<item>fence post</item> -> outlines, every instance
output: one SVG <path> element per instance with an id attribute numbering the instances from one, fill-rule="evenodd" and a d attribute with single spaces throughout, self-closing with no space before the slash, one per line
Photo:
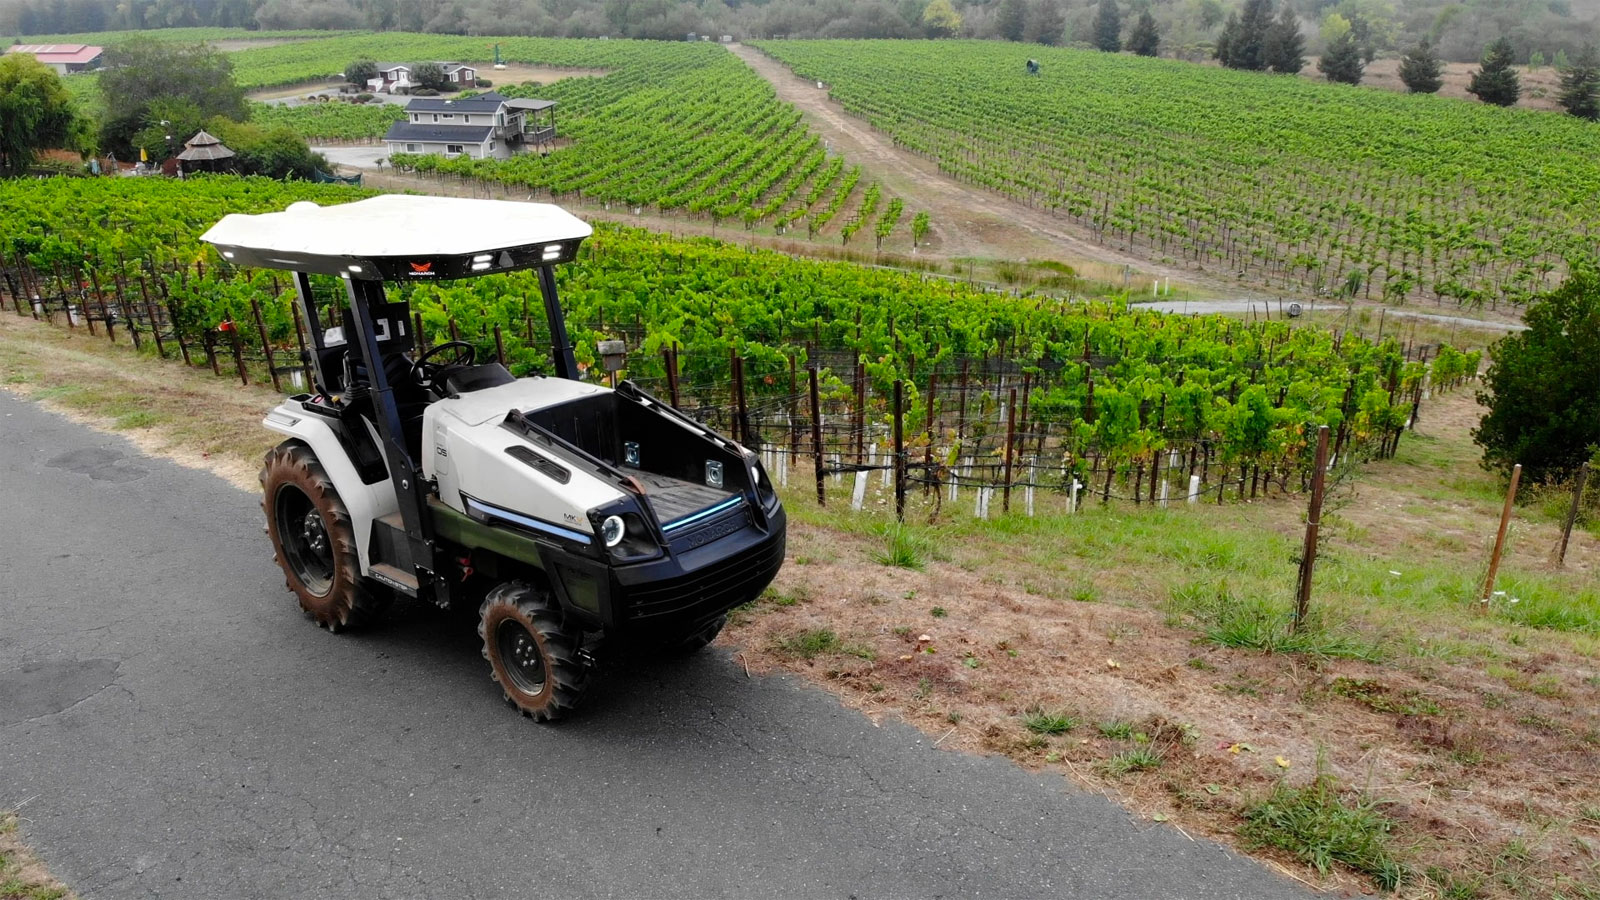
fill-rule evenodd
<path id="1" fill-rule="evenodd" d="M 1564 561 L 1571 533 L 1580 507 L 1589 469 L 1589 463 L 1585 462 L 1578 471 L 1576 483 L 1571 504 L 1564 522 L 1556 563 L 1558 567 L 1564 566 Z"/>
<path id="2" fill-rule="evenodd" d="M 1523 467 L 1517 463 L 1513 468 L 1487 575 L 1482 594 L 1480 606 L 1486 611 L 1496 580 L 1514 501 Z"/>
<path id="3" fill-rule="evenodd" d="M 460 339 L 459 333 L 456 321 L 451 317 L 448 322 L 448 330 L 452 341 L 459 341 Z"/>
<path id="4" fill-rule="evenodd" d="M 964 439 L 964 429 L 965 425 L 970 359 L 963 358 L 962 362 L 958 395 L 958 408 L 957 439 L 958 443 Z"/>
<path id="5" fill-rule="evenodd" d="M 500 365 L 504 366 L 506 360 L 501 325 L 496 323 L 493 328 L 497 359 Z"/>
<path id="6" fill-rule="evenodd" d="M 903 521 L 906 495 L 906 462 L 904 446 L 903 420 L 904 386 L 902 381 L 896 380 L 894 384 L 893 403 L 894 407 L 893 432 L 893 454 L 895 507 L 897 520 Z"/>
<path id="7" fill-rule="evenodd" d="M 255 319 L 265 356 L 271 381 L 276 392 L 283 393 L 275 363 L 275 358 L 270 343 L 268 332 L 264 322 L 264 318 L 257 298 L 251 297 L 252 311 Z"/>
<path id="8" fill-rule="evenodd" d="M 926 445 L 924 455 L 924 495 L 925 499 L 932 486 L 933 480 L 932 454 L 935 429 L 937 386 L 937 372 L 935 367 L 930 367 L 928 393 L 925 402 L 926 432 Z"/>
<path id="9" fill-rule="evenodd" d="M 866 384 L 865 364 L 858 358 L 855 370 L 855 410 L 854 419 L 855 441 L 855 456 L 857 464 L 863 460 L 865 452 L 865 420 Z"/>
<path id="10" fill-rule="evenodd" d="M 141 278 L 139 282 L 141 291 L 141 298 L 144 304 L 150 323 L 150 330 L 157 347 L 158 355 L 161 359 L 166 359 L 164 341 L 162 337 L 158 312 L 155 305 L 151 300 L 144 280 Z"/>
<path id="11" fill-rule="evenodd" d="M 238 374 L 244 387 L 249 385 L 247 372 L 242 353 L 242 348 L 236 324 L 231 319 L 226 323 Z"/>
<path id="12" fill-rule="evenodd" d="M 1014 387 L 1010 389 L 1007 410 L 1007 433 L 1004 460 L 1004 483 L 1002 499 L 1002 513 L 1009 513 L 1009 505 L 1011 493 L 1013 472 L 1013 453 L 1015 441 L 1017 389 Z"/>
<path id="13" fill-rule="evenodd" d="M 797 421 L 798 384 L 797 379 L 797 363 L 794 355 L 790 354 L 788 358 L 789 366 L 789 395 L 786 401 L 789 437 L 789 453 L 791 458 L 799 453 L 799 427 Z"/>
<path id="14" fill-rule="evenodd" d="M 670 400 L 673 408 L 680 408 L 680 392 L 678 354 L 678 348 L 674 347 L 669 350 L 663 350 L 667 355 L 667 370 Z"/>
<path id="15" fill-rule="evenodd" d="M 738 442 L 748 447 L 752 445 L 747 403 L 744 375 L 743 359 L 736 354 L 732 358 L 733 387 L 735 392 L 736 410 L 737 418 L 735 431 L 738 436 Z"/>
<path id="16" fill-rule="evenodd" d="M 1319 426 L 1310 502 L 1308 511 L 1305 540 L 1300 568 L 1298 589 L 1292 630 L 1297 631 L 1303 624 L 1308 613 L 1311 591 L 1312 578 L 1318 549 L 1318 539 L 1327 465 L 1329 430 L 1327 426 Z"/>
<path id="17" fill-rule="evenodd" d="M 814 364 L 808 367 L 811 425 L 817 498 L 820 506 L 826 506 L 825 489 L 825 469 L 823 455 L 818 376 L 818 371 Z"/>

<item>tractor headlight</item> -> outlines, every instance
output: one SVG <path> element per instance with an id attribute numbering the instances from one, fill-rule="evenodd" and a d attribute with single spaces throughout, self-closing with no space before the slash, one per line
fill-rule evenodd
<path id="1" fill-rule="evenodd" d="M 606 547 L 610 548 L 618 545 L 622 540 L 625 534 L 625 525 L 623 519 L 619 516 L 613 515 L 608 517 L 602 522 L 600 533 Z"/>

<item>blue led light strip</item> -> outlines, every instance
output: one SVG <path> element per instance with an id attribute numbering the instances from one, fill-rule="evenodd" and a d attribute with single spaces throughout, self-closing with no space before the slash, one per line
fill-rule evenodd
<path id="1" fill-rule="evenodd" d="M 592 543 L 593 539 L 591 535 L 560 527 L 535 518 L 484 503 L 469 496 L 463 496 L 469 513 L 476 512 L 484 516 L 499 519 L 531 529 L 581 543 Z"/>
<path id="2" fill-rule="evenodd" d="M 695 514 L 665 525 L 661 528 L 664 532 L 671 531 L 713 515 L 724 510 L 734 507 L 744 501 L 743 496 L 737 496 L 729 500 Z"/>

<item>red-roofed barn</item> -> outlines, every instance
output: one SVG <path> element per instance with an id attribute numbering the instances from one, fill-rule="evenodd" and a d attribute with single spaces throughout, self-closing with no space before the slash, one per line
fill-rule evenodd
<path id="1" fill-rule="evenodd" d="M 99 67 L 103 50 L 100 46 L 77 44 L 19 44 L 5 48 L 5 54 L 21 53 L 34 56 L 37 61 L 51 67 L 59 74 L 67 74 L 86 71 Z"/>

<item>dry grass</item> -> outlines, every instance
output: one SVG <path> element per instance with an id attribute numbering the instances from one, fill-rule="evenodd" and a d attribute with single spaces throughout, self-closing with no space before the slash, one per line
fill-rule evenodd
<path id="1" fill-rule="evenodd" d="M 207 370 L 186 368 L 180 361 L 160 361 L 148 346 L 143 359 L 136 357 L 122 334 L 114 345 L 103 334 L 91 337 L 83 327 L 73 331 L 18 317 L 8 311 L 0 314 L 0 388 L 38 400 L 42 405 L 98 428 L 125 434 L 144 452 L 169 457 L 184 465 L 215 473 L 245 490 L 258 490 L 256 476 L 263 454 L 277 441 L 260 423 L 265 412 L 277 404 L 281 397 L 268 386 L 241 387 L 236 377 L 215 377 Z"/>
<path id="2" fill-rule="evenodd" d="M 1315 628 L 1290 636 L 1284 622 L 1293 585 L 1302 502 L 1298 498 L 1170 511 L 1090 508 L 1078 515 L 974 522 L 946 508 L 942 524 L 906 526 L 933 553 L 921 571 L 884 565 L 883 519 L 818 508 L 798 491 L 788 501 L 793 521 L 791 558 L 769 597 L 739 616 L 725 638 L 758 670 L 789 669 L 822 683 L 871 716 L 899 716 L 942 740 L 941 748 L 1000 753 L 1113 796 L 1141 814 L 1232 842 L 1248 811 L 1282 798 L 1327 797 L 1306 791 L 1322 757 L 1351 811 L 1331 821 L 1365 823 L 1378 814 L 1393 831 L 1387 843 L 1405 870 L 1404 894 L 1495 897 L 1585 896 L 1600 874 L 1600 829 L 1584 816 L 1599 809 L 1600 600 L 1592 580 L 1600 545 L 1589 532 L 1576 533 L 1565 571 L 1549 567 L 1557 518 L 1538 503 L 1520 510 L 1501 575 L 1508 596 L 1481 613 L 1475 599 L 1498 514 L 1499 484 L 1478 466 L 1468 435 L 1476 407 L 1464 389 L 1424 406 L 1421 435 L 1407 435 L 1396 460 L 1368 467 L 1353 494 L 1339 498 L 1318 573 Z M 1337 865 L 1326 878 L 1301 854 L 1264 844 L 1259 851 L 1312 883 L 1367 889 L 1394 874 L 1377 866 Z M 781 655 L 766 650 L 789 636 L 823 630 L 870 654 Z M 1056 722 L 1101 723 L 1057 731 Z"/>
<path id="3" fill-rule="evenodd" d="M 17 814 L 9 811 L 0 811 L 0 900 L 73 900 L 76 896 L 50 874 L 41 863 L 21 841 Z"/>

